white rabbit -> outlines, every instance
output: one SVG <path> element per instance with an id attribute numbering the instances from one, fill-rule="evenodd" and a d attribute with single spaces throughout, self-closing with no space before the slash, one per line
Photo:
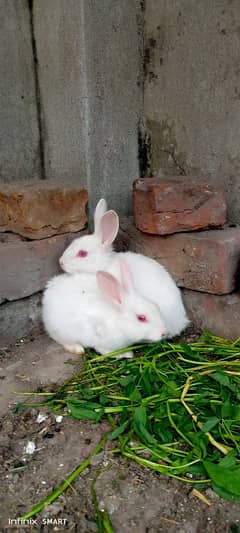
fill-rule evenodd
<path id="1" fill-rule="evenodd" d="M 134 290 L 131 275 L 124 261 L 120 259 L 121 283 L 110 274 L 101 271 L 96 274 L 63 274 L 55 277 L 49 281 L 43 295 L 42 310 L 43 323 L 47 332 L 55 341 L 64 346 L 66 350 L 78 354 L 84 354 L 84 347 L 91 347 L 101 354 L 124 348 L 141 341 L 152 342 L 157 342 L 165 336 L 166 330 L 157 305 L 146 300 Z M 126 352 L 124 356 L 131 356 L 132 352 Z"/>
<path id="2" fill-rule="evenodd" d="M 186 328 L 189 323 L 181 297 L 181 293 L 172 277 L 166 269 L 156 261 L 141 254 L 130 252 L 131 251 L 117 253 L 113 251 L 112 244 L 117 235 L 119 228 L 119 219 L 117 213 L 111 210 L 107 211 L 107 206 L 105 200 L 101 199 L 97 205 L 94 216 L 94 233 L 74 240 L 68 247 L 60 258 L 60 265 L 63 270 L 70 274 L 84 272 L 90 272 L 95 273 L 99 270 L 107 271 L 114 275 L 120 280 L 119 262 L 118 258 L 124 257 L 127 264 L 133 276 L 135 287 L 139 294 L 158 305 L 167 330 L 167 337 L 170 338 L 179 334 Z"/>

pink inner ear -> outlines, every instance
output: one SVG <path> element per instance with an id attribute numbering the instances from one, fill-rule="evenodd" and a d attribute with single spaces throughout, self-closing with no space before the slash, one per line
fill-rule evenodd
<path id="1" fill-rule="evenodd" d="M 97 280 L 100 290 L 105 297 L 112 302 L 115 303 L 121 304 L 122 302 L 121 293 L 121 289 L 120 285 L 116 279 L 110 274 L 106 272 L 100 271 L 98 272 L 97 273 Z"/>
<path id="2" fill-rule="evenodd" d="M 109 245 L 113 244 L 112 243 L 115 239 L 117 235 L 119 227 L 119 220 L 118 216 L 116 212 L 111 210 L 112 211 L 107 211 L 103 216 L 100 223 L 100 230 L 101 234 L 102 244 Z"/>

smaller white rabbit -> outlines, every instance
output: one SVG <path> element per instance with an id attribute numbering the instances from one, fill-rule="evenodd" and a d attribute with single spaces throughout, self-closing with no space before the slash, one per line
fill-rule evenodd
<path id="1" fill-rule="evenodd" d="M 106 201 L 102 198 L 97 204 L 94 217 L 94 233 L 91 235 L 87 235 L 74 240 L 64 252 L 59 261 L 62 269 L 70 274 L 84 272 L 90 272 L 94 273 L 98 270 L 108 271 L 120 280 L 119 262 L 119 258 L 123 258 L 132 274 L 136 291 L 145 298 L 157 304 L 165 324 L 168 338 L 174 337 L 182 332 L 187 326 L 189 322 L 182 300 L 181 293 L 172 277 L 166 269 L 156 261 L 142 254 L 134 253 L 129 251 L 117 253 L 113 251 L 112 244 L 116 237 L 119 229 L 119 219 L 117 213 L 111 210 L 107 211 Z"/>
<path id="2" fill-rule="evenodd" d="M 86 347 L 91 347 L 101 354 L 108 353 L 143 341 L 150 342 L 157 342 L 164 337 L 166 330 L 157 305 L 145 299 L 134 290 L 131 275 L 124 261 L 120 259 L 120 265 L 122 284 L 108 272 L 97 272 L 97 274 L 63 274 L 55 277 L 49 281 L 43 295 L 42 310 L 43 323 L 48 334 L 68 351 L 78 354 L 83 354 Z M 132 352 L 126 352 L 124 356 L 131 356 Z"/>

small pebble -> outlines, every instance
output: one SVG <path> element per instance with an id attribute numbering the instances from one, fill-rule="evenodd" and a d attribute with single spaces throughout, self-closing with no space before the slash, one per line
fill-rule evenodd
<path id="1" fill-rule="evenodd" d="M 36 448 L 36 446 L 34 442 L 32 441 L 28 441 L 27 445 L 26 445 L 24 450 L 26 454 L 30 454 L 29 455 L 33 454 Z"/>
<path id="2" fill-rule="evenodd" d="M 37 418 L 36 422 L 40 424 L 46 420 L 47 420 L 48 416 L 45 414 L 39 413 L 37 417 Z"/>
<path id="3" fill-rule="evenodd" d="M 104 451 L 101 452 L 97 454 L 92 457 L 91 462 L 90 464 L 92 465 L 96 465 L 100 463 L 100 461 L 101 463 L 104 457 Z"/>

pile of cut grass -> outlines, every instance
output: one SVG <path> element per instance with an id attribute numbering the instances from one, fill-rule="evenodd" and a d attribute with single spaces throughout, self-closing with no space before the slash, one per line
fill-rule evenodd
<path id="1" fill-rule="evenodd" d="M 96 423 L 107 417 L 113 430 L 105 437 L 110 440 L 118 440 L 118 445 L 113 451 L 150 469 L 185 482 L 200 490 L 209 483 L 217 494 L 228 500 L 240 502 L 240 341 L 231 342 L 205 332 L 196 343 L 187 344 L 166 342 L 136 347 L 134 359 L 115 359 L 117 352 L 102 356 L 89 352 L 84 359 L 84 370 L 47 397 L 41 404 L 80 420 L 90 420 Z"/>

